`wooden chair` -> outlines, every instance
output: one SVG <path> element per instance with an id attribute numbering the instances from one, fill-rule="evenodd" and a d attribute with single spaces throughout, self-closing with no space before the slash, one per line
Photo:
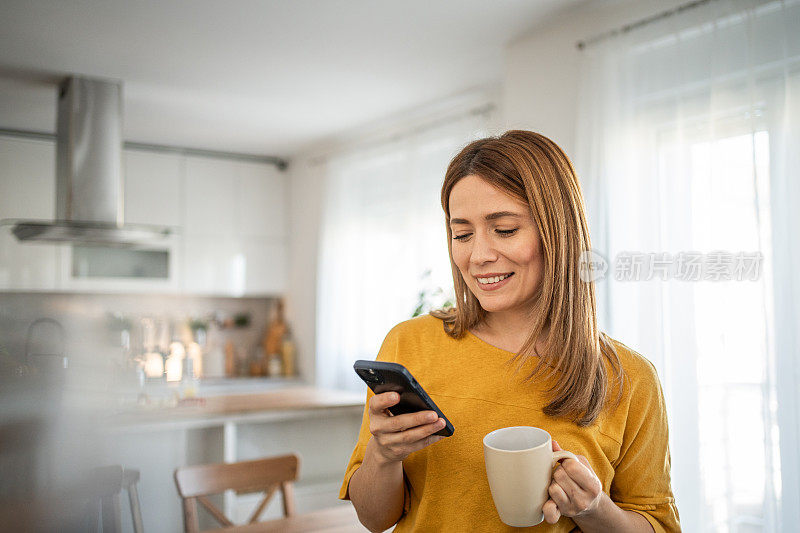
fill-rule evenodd
<path id="1" fill-rule="evenodd" d="M 144 531 L 139 500 L 138 495 L 137 484 L 140 478 L 140 474 L 138 470 L 132 469 L 123 469 L 122 486 L 127 491 L 129 500 L 131 514 L 133 522 L 133 529 L 134 533 L 143 533 Z"/>
<path id="2" fill-rule="evenodd" d="M 112 533 L 122 532 L 120 494 L 123 489 L 128 490 L 134 533 L 143 533 L 142 519 L 136 484 L 139 480 L 139 471 L 131 469 L 124 469 L 118 464 L 94 468 L 68 488 L 61 488 L 51 491 L 43 491 L 34 497 L 23 499 L 0 499 L 0 531 L 28 532 L 51 531 L 78 531 Z"/>
<path id="3" fill-rule="evenodd" d="M 240 493 L 264 491 L 265 495 L 248 520 L 250 524 L 257 522 L 272 496 L 280 488 L 282 495 L 284 516 L 288 517 L 294 515 L 293 483 L 298 478 L 299 457 L 293 454 L 263 459 L 225 464 L 213 464 L 183 467 L 176 470 L 174 476 L 178 492 L 182 499 L 186 533 L 199 533 L 197 502 L 198 500 L 221 525 L 231 527 L 235 525 L 205 496 L 222 493 L 226 490 L 234 490 Z"/>
<path id="4" fill-rule="evenodd" d="M 99 530 L 98 517 L 98 503 L 102 522 L 102 533 L 110 532 L 117 533 L 121 532 L 121 519 L 119 495 L 122 489 L 123 469 L 121 465 L 110 465 L 96 468 L 91 472 L 91 482 L 92 500 L 88 506 L 88 514 L 89 518 L 88 531 L 95 532 Z"/>

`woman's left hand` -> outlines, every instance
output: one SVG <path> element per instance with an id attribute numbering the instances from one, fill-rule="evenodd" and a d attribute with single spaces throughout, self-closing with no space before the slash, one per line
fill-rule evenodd
<path id="1" fill-rule="evenodd" d="M 562 515 L 570 518 L 590 515 L 598 508 L 603 494 L 601 482 L 592 469 L 587 459 L 583 456 L 577 455 L 578 461 L 571 459 L 565 459 L 555 469 L 553 479 L 548 490 L 550 497 L 544 505 L 543 510 L 545 521 L 554 525 Z M 562 450 L 556 441 L 552 441 L 553 452 Z"/>

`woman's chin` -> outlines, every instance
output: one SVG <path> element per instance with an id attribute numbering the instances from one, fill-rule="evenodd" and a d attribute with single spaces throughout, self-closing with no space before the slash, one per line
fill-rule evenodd
<path id="1" fill-rule="evenodd" d="M 508 303 L 490 298 L 484 298 L 478 300 L 485 312 L 498 312 L 507 310 L 511 308 L 511 307 Z"/>

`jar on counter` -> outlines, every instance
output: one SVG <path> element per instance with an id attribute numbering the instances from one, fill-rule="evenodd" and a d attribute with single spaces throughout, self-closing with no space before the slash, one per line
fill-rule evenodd
<path id="1" fill-rule="evenodd" d="M 267 369 L 269 377 L 280 377 L 283 373 L 283 365 L 282 358 L 280 353 L 274 353 L 269 356 Z"/>

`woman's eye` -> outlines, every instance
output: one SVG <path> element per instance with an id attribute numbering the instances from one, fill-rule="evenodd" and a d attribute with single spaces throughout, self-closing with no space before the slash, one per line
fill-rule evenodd
<path id="1" fill-rule="evenodd" d="M 510 236 L 517 232 L 519 228 L 508 230 L 498 230 L 500 229 L 495 230 L 497 233 L 504 237 Z M 469 233 L 460 235 L 452 237 L 455 240 L 463 241 L 472 235 L 472 233 Z"/>

